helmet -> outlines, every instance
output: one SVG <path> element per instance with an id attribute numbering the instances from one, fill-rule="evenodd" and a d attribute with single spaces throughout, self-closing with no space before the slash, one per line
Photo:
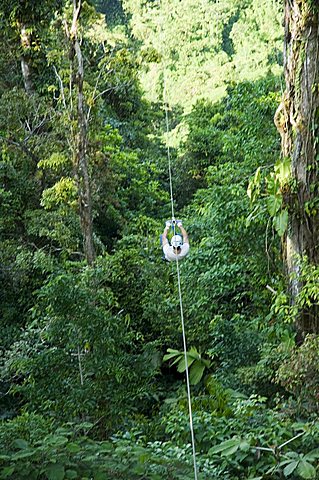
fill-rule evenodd
<path id="1" fill-rule="evenodd" d="M 171 243 L 172 247 L 176 248 L 181 247 L 183 242 L 182 241 L 182 237 L 179 235 L 174 235 L 171 240 Z"/>

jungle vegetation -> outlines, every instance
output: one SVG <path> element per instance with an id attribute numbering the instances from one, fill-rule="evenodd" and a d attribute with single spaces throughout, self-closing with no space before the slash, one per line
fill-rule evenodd
<path id="1" fill-rule="evenodd" d="M 318 5 L 314 0 L 84 0 L 12 0 L 0 4 L 0 455 L 0 479 L 188 480 L 194 478 L 176 268 L 175 264 L 163 262 L 159 237 L 171 212 L 167 149 L 171 159 L 175 211 L 189 234 L 191 250 L 180 266 L 198 474 L 200 480 L 319 479 L 319 367 L 318 162 L 319 62 Z"/>

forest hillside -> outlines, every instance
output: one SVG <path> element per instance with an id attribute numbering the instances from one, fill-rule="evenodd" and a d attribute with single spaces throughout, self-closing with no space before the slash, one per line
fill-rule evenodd
<path id="1" fill-rule="evenodd" d="M 0 410 L 0 479 L 25 480 L 125 480 L 208 480 L 319 479 L 319 440 L 318 195 L 317 162 L 319 96 L 318 51 L 318 8 L 312 0 L 230 0 L 13 0 L 0 4 Z M 161 242 L 182 230 L 188 233 L 190 249 L 186 259 L 165 262 Z"/>

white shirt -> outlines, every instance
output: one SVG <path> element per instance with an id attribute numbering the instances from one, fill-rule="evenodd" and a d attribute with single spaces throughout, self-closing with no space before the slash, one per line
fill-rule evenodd
<path id="1" fill-rule="evenodd" d="M 176 254 L 174 253 L 173 248 L 173 247 L 167 243 L 163 246 L 163 250 L 165 257 L 168 261 L 174 261 L 183 259 L 188 253 L 189 251 L 189 245 L 188 243 L 184 243 L 181 247 L 181 249 L 180 253 Z"/>

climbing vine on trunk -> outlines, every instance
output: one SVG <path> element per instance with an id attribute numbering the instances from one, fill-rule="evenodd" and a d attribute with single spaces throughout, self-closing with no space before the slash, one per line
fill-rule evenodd
<path id="1" fill-rule="evenodd" d="M 285 257 L 292 304 L 296 302 L 296 298 L 300 293 L 302 286 L 300 278 L 301 260 L 307 259 L 312 264 L 318 264 L 319 256 L 318 247 L 319 229 L 318 170 L 318 150 L 319 130 L 318 126 L 319 114 L 319 46 L 318 9 L 313 2 L 305 0 L 285 0 L 285 18 L 284 64 L 286 87 L 281 103 L 275 115 L 275 122 L 281 135 L 283 158 L 290 158 L 291 172 L 291 178 L 282 193 L 284 202 L 289 211 L 289 218 L 285 244 Z M 297 322 L 297 327 L 302 337 L 308 332 L 319 332 L 319 322 L 315 307 L 300 313 Z"/>

